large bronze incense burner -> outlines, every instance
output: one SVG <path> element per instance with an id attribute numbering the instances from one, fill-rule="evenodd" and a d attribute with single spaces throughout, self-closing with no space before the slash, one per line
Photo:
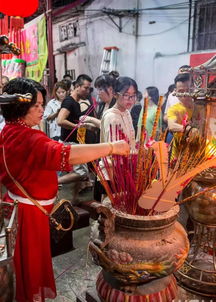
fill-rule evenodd
<path id="1" fill-rule="evenodd" d="M 177 291 L 177 285 L 173 274 L 183 263 L 188 254 L 189 246 L 186 233 L 181 224 L 176 221 L 179 210 L 178 205 L 165 213 L 152 216 L 147 216 L 129 215 L 116 210 L 111 207 L 105 206 L 99 206 L 98 211 L 103 218 L 99 219 L 98 231 L 91 241 L 89 247 L 92 255 L 96 264 L 101 266 L 102 270 L 98 276 L 96 287 L 101 301 L 110 301 L 114 302 L 121 301 L 134 301 L 139 298 L 137 301 L 145 301 L 148 299 L 154 301 L 171 301 L 176 297 Z"/>
<path id="2" fill-rule="evenodd" d="M 187 201 L 190 213 L 197 212 L 198 203 L 193 207 L 193 199 L 197 198 L 202 203 L 198 210 L 202 216 L 203 200 L 206 204 L 206 196 L 211 196 L 206 207 L 206 215 L 210 217 L 208 210 L 213 214 L 211 221 L 214 221 L 214 193 L 209 186 L 190 191 L 194 183 L 190 182 L 201 173 L 205 174 L 206 169 L 216 166 L 216 145 L 213 138 L 215 126 L 215 99 L 212 88 L 206 92 L 201 80 L 206 76 L 210 80 L 209 70 L 201 69 L 197 74 L 196 70 L 191 70 L 191 90 L 183 93 L 193 97 L 195 101 L 195 107 L 192 127 L 185 127 L 185 131 L 175 138 L 177 152 L 170 156 L 171 151 L 164 140 L 163 134 L 157 142 L 156 134 L 162 102 L 160 98 L 150 139 L 146 135 L 146 127 L 148 99 L 145 99 L 143 112 L 140 138 L 137 150 L 132 150 L 128 157 L 112 156 L 109 160 L 101 159 L 103 165 L 95 165 L 96 172 L 107 193 L 110 203 L 103 205 L 98 208 L 100 215 L 97 235 L 93 236 L 89 246 L 95 262 L 103 268 L 97 279 L 97 291 L 101 301 L 119 302 L 146 301 L 158 301 L 171 302 L 177 295 L 177 286 L 173 275 L 177 270 L 179 280 L 186 286 L 185 279 L 192 280 L 190 275 L 188 278 L 185 268 L 192 259 L 196 258 L 196 252 L 209 235 L 212 241 L 210 252 L 215 260 L 215 240 L 214 227 L 210 223 L 204 231 L 207 222 L 197 221 L 194 238 L 195 246 L 190 249 L 193 254 L 189 253 L 189 243 L 184 229 L 176 220 L 179 210 L 178 205 Z M 198 280 L 205 284 L 206 280 L 202 280 L 204 270 L 200 266 Z M 176 199 L 182 191 L 183 200 Z M 214 264 L 209 276 L 214 276 Z M 105 168 L 107 174 L 105 175 L 101 166 Z M 196 288 L 201 288 L 197 281 Z M 109 182 L 105 176 L 109 174 Z M 196 221 L 196 214 L 192 219 Z"/>

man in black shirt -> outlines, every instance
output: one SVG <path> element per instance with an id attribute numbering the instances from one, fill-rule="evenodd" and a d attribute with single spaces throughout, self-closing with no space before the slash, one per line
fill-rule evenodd
<path id="1" fill-rule="evenodd" d="M 81 112 L 79 101 L 87 99 L 90 91 L 92 79 L 87 75 L 83 74 L 79 75 L 75 82 L 73 83 L 74 89 L 69 96 L 68 96 L 63 100 L 60 111 L 58 115 L 57 123 L 61 128 L 61 133 L 60 140 L 66 143 L 75 144 L 79 143 L 77 139 L 77 128 L 75 131 L 74 129 L 77 125 L 79 121 L 80 116 L 85 114 L 86 111 Z M 86 164 L 72 166 L 74 170 L 70 173 L 59 177 L 59 184 L 69 183 L 72 182 L 76 182 L 73 196 L 72 201 L 75 205 L 78 193 L 81 185 L 81 181 L 86 179 L 88 174 L 88 168 Z"/>
<path id="2" fill-rule="evenodd" d="M 57 119 L 58 124 L 61 128 L 61 135 L 60 139 L 63 141 L 68 142 L 73 142 L 78 143 L 77 138 L 77 130 L 75 130 L 71 135 L 71 130 L 75 127 L 76 127 L 79 121 L 80 116 L 85 114 L 85 111 L 81 112 L 80 107 L 79 101 L 87 99 L 88 96 L 90 91 L 92 79 L 87 75 L 83 74 L 79 76 L 78 77 L 74 84 L 74 89 L 71 93 L 70 96 L 66 97 L 64 101 L 62 102 L 61 109 L 58 116 L 58 121 Z"/>

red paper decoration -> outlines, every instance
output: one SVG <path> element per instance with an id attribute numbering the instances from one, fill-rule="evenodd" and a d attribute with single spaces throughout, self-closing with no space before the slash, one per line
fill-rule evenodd
<path id="1" fill-rule="evenodd" d="M 4 13 L 5 15 L 12 16 L 28 17 L 35 13 L 38 8 L 38 0 L 1 0 L 0 3 L 0 12 Z"/>

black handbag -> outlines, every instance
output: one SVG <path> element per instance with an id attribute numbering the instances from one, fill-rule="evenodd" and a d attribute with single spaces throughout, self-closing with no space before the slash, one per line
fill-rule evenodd
<path id="1" fill-rule="evenodd" d="M 58 242 L 62 239 L 67 231 L 71 230 L 73 226 L 74 226 L 78 219 L 78 215 L 74 208 L 73 207 L 70 201 L 65 199 L 61 199 L 60 201 L 55 204 L 50 214 L 49 213 L 50 223 L 50 230 L 52 239 L 57 243 Z"/>
<path id="2" fill-rule="evenodd" d="M 74 208 L 73 207 L 70 201 L 65 199 L 61 199 L 60 201 L 55 204 L 51 212 L 49 214 L 47 211 L 43 206 L 41 206 L 39 202 L 31 197 L 26 191 L 15 179 L 11 174 L 6 163 L 4 145 L 3 148 L 3 158 L 6 170 L 8 174 L 19 189 L 28 199 L 34 203 L 34 205 L 38 207 L 45 215 L 49 217 L 50 223 L 50 230 L 52 239 L 57 243 L 60 239 L 62 239 L 66 232 L 72 229 L 72 228 L 78 219 L 78 215 Z"/>

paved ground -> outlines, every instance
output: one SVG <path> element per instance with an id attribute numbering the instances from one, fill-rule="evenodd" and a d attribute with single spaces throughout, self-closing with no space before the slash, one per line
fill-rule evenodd
<path id="1" fill-rule="evenodd" d="M 100 270 L 100 268 L 93 264 L 91 260 L 91 256 L 88 252 L 88 245 L 90 233 L 90 226 L 82 229 L 74 231 L 73 234 L 74 245 L 75 249 L 70 252 L 64 254 L 59 256 L 53 257 L 53 263 L 57 289 L 58 293 L 58 297 L 53 301 L 60 302 L 75 302 L 78 295 L 82 294 L 84 295 L 86 290 L 92 287 L 94 287 L 96 275 Z M 71 185 L 63 185 L 63 186 L 59 193 L 59 197 L 62 198 L 71 199 Z M 79 199 L 83 202 L 90 200 L 92 200 L 92 191 L 90 191 L 79 195 Z"/>
<path id="2" fill-rule="evenodd" d="M 53 262 L 55 275 L 58 294 L 58 297 L 52 301 L 59 302 L 75 302 L 77 294 L 84 297 L 86 290 L 93 289 L 94 287 L 97 274 L 100 270 L 100 268 L 93 264 L 91 260 L 91 255 L 88 254 L 88 244 L 90 231 L 89 227 L 74 231 L 74 243 L 75 249 L 70 252 L 53 258 Z M 179 287 L 179 293 L 178 298 L 174 301 L 182 302 L 189 301 L 193 302 L 198 301 L 214 301 L 198 296 L 194 295 L 186 291 Z M 60 197 L 70 198 L 71 191 L 69 185 L 64 185 L 63 189 L 60 192 Z M 84 202 L 92 199 L 92 193 L 88 192 L 79 196 Z M 46 300 L 50 302 L 51 300 Z"/>
<path id="3" fill-rule="evenodd" d="M 74 232 L 74 238 L 75 250 L 72 251 L 63 255 L 57 256 L 53 258 L 53 262 L 57 288 L 58 292 L 58 297 L 53 301 L 60 302 L 68 302 L 66 301 L 75 302 L 76 300 L 76 296 L 82 294 L 84 295 L 85 291 L 90 288 L 94 286 L 95 282 L 95 278 L 100 269 L 92 263 L 90 255 L 88 255 L 88 251 L 87 249 L 89 237 L 89 228 L 83 228 L 85 229 L 78 230 Z"/>

